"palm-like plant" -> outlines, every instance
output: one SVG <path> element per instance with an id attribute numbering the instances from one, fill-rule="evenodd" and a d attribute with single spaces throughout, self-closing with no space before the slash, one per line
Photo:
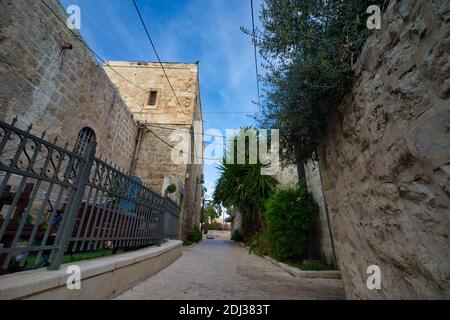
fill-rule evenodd
<path id="1" fill-rule="evenodd" d="M 229 142 L 226 152 L 227 155 L 233 154 L 235 158 L 233 164 L 227 163 L 225 156 L 222 163 L 218 168 L 220 172 L 220 177 L 217 182 L 214 194 L 214 201 L 221 203 L 226 207 L 234 206 L 239 209 L 242 215 L 242 232 L 245 238 L 247 238 L 265 226 L 262 210 L 263 204 L 273 191 L 278 183 L 273 177 L 261 174 L 262 169 L 270 164 L 262 163 L 258 156 L 256 164 L 249 164 L 249 148 L 245 147 L 245 164 L 236 164 L 238 146 L 237 141 L 241 140 L 245 141 L 243 137 L 250 135 L 257 135 L 255 140 L 262 139 L 254 129 L 247 127 L 241 129 Z"/>

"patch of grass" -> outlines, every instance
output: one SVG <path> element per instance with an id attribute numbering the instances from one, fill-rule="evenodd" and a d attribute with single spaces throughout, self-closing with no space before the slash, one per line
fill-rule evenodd
<path id="1" fill-rule="evenodd" d="M 101 250 L 89 252 L 80 252 L 72 254 L 65 254 L 63 258 L 63 263 L 70 263 L 78 261 L 87 260 L 103 257 L 109 256 L 113 255 L 112 250 L 105 249 Z M 27 257 L 27 261 L 26 263 L 27 269 L 35 269 L 36 258 L 35 254 Z M 37 268 L 41 267 L 45 267 L 47 259 L 43 256 Z M 123 253 L 123 250 L 119 250 L 116 254 Z"/>
<path id="2" fill-rule="evenodd" d="M 302 261 L 293 262 L 287 263 L 290 265 L 294 267 L 298 268 L 303 271 L 325 271 L 336 270 L 332 263 L 327 263 L 323 261 L 319 260 L 304 260 Z"/>
<path id="3" fill-rule="evenodd" d="M 71 255 L 67 254 L 64 256 L 63 263 L 67 263 L 79 261 L 84 260 L 88 260 L 96 258 L 104 257 L 112 255 L 112 250 L 110 250 L 104 249 L 106 250 L 102 250 L 91 252 L 85 252 L 75 253 Z M 120 250 L 119 252 L 116 253 L 120 253 Z"/>

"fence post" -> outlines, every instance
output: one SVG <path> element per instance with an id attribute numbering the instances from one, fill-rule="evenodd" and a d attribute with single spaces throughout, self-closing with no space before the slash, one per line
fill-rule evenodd
<path id="1" fill-rule="evenodd" d="M 50 259 L 50 264 L 48 268 L 50 270 L 58 270 L 63 260 L 64 254 L 68 246 L 68 243 L 72 233 L 73 225 L 82 201 L 85 188 L 89 178 L 91 168 L 93 164 L 96 151 L 96 142 L 90 142 L 82 158 L 82 161 L 75 184 L 75 189 L 71 196 L 67 207 L 64 213 L 60 228 L 55 241 L 56 248 L 52 252 Z"/>

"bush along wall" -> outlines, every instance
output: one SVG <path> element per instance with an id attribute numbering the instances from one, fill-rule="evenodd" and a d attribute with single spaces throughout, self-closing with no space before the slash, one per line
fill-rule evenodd
<path id="1" fill-rule="evenodd" d="M 202 236 L 201 232 L 198 227 L 195 227 L 191 229 L 186 239 L 183 243 L 183 245 L 188 246 L 195 243 L 199 242 L 202 240 Z"/>
<path id="2" fill-rule="evenodd" d="M 308 236 L 314 227 L 319 210 L 318 206 L 308 192 L 304 184 L 296 188 L 291 188 L 281 189 L 273 193 L 264 204 L 264 215 L 266 223 L 266 228 L 253 236 L 249 244 L 252 252 L 259 254 L 271 256 L 279 261 L 291 263 L 297 261 L 301 261 L 308 258 Z"/>

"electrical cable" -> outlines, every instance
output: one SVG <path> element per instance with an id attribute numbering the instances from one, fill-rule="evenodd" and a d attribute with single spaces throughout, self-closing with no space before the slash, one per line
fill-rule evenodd
<path id="1" fill-rule="evenodd" d="M 258 104 L 259 112 L 261 112 L 261 108 L 260 91 L 259 77 L 258 64 L 256 38 L 254 13 L 253 0 L 250 0 L 251 4 L 251 13 L 252 21 L 253 37 L 254 57 L 255 61 L 256 77 L 257 90 L 258 98 Z"/>
<path id="2" fill-rule="evenodd" d="M 174 150 L 182 154 L 186 153 L 182 150 L 180 150 L 175 147 L 166 141 L 157 134 L 146 125 L 144 123 L 144 125 L 149 132 L 153 134 L 156 138 L 169 147 Z M 203 160 L 209 160 L 216 161 L 220 161 L 220 158 L 199 157 L 198 157 L 199 158 Z"/>
<path id="3" fill-rule="evenodd" d="M 186 112 L 182 106 L 178 98 L 172 85 L 162 62 L 157 51 L 153 41 L 148 30 L 140 11 L 135 0 L 132 0 L 143 27 L 152 47 L 154 52 L 161 67 L 167 80 L 172 91 L 177 101 L 177 102 L 181 109 L 183 113 L 187 116 Z"/>

